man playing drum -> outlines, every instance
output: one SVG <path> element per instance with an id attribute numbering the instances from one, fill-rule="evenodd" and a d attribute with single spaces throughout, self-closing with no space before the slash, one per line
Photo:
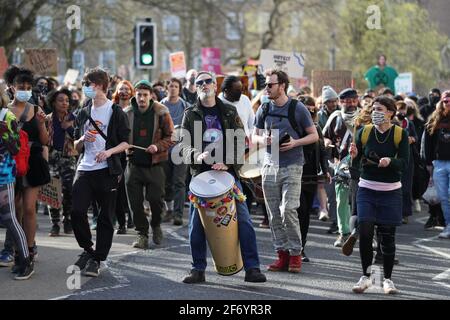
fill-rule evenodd
<path id="1" fill-rule="evenodd" d="M 195 82 L 199 99 L 193 106 L 186 109 L 182 123 L 181 144 L 184 163 L 189 164 L 193 178 L 203 172 L 212 170 L 228 172 L 234 176 L 238 188 L 243 191 L 237 175 L 243 161 L 245 134 L 242 123 L 235 107 L 224 103 L 216 97 L 217 85 L 215 77 L 210 72 L 199 72 Z M 266 282 L 266 276 L 261 273 L 256 240 L 256 236 L 246 203 L 237 202 L 236 206 L 240 244 L 245 271 L 245 282 Z M 200 218 L 198 210 L 191 203 L 190 210 L 189 233 L 191 252 L 193 260 L 191 274 L 184 279 L 183 283 L 200 283 L 205 281 L 205 270 L 207 265 L 206 256 L 206 242 L 205 231 Z M 235 138 L 234 134 L 229 139 L 230 131 L 237 135 L 241 132 L 243 139 Z M 238 145 L 241 139 L 242 146 Z M 202 144 L 196 144 L 200 140 Z"/>

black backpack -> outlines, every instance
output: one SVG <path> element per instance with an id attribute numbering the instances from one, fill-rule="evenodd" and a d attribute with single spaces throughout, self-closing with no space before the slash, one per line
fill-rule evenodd
<path id="1" fill-rule="evenodd" d="M 271 116 L 281 118 L 287 118 L 289 121 L 291 126 L 298 135 L 300 139 L 306 135 L 302 134 L 301 133 L 301 132 L 295 117 L 295 113 L 298 102 L 298 100 L 292 99 L 289 106 L 288 112 L 288 116 L 276 114 L 272 114 L 268 112 L 270 108 L 269 103 L 265 103 L 261 106 L 262 110 L 263 123 L 264 121 L 264 124 L 267 117 L 267 116 Z"/>

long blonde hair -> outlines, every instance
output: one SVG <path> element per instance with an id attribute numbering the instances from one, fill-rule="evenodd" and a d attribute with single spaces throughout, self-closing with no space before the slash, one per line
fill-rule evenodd
<path id="1" fill-rule="evenodd" d="M 430 117 L 426 125 L 427 130 L 431 136 L 432 135 L 434 134 L 438 128 L 442 120 L 446 118 L 450 118 L 450 113 L 446 113 L 446 109 L 442 100 L 437 105 L 435 110 Z"/>

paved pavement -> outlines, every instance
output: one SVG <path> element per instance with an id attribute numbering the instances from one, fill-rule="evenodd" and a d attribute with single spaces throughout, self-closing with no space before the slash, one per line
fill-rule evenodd
<path id="1" fill-rule="evenodd" d="M 128 235 L 115 235 L 114 242 L 109 259 L 102 268 L 100 277 L 95 279 L 82 277 L 78 278 L 66 273 L 67 269 L 76 259 L 81 252 L 73 236 L 49 238 L 50 223 L 47 216 L 38 215 L 39 228 L 37 236 L 39 255 L 36 265 L 36 272 L 29 281 L 14 281 L 12 275 L 7 268 L 0 268 L 0 299 L 66 299 L 70 300 L 123 299 L 182 300 L 328 300 L 332 299 L 349 300 L 367 299 L 371 300 L 410 299 L 441 300 L 450 298 L 450 241 L 437 239 L 438 230 L 424 232 L 423 225 L 427 217 L 424 212 L 415 214 L 410 224 L 400 227 L 397 234 L 397 256 L 401 263 L 394 268 L 393 280 L 401 293 L 395 296 L 385 296 L 379 287 L 370 288 L 364 295 L 356 295 L 350 292 L 352 287 L 360 277 L 360 262 L 358 248 L 351 257 L 343 256 L 340 251 L 332 246 L 336 236 L 325 234 L 329 223 L 323 223 L 312 217 L 310 232 L 306 251 L 312 262 L 304 264 L 301 274 L 277 273 L 266 272 L 269 282 L 262 284 L 251 284 L 244 282 L 244 271 L 232 277 L 219 276 L 214 272 L 212 260 L 208 258 L 208 266 L 206 274 L 207 282 L 200 285 L 185 285 L 181 281 L 190 269 L 190 255 L 187 226 L 177 227 L 163 223 L 165 238 L 161 246 L 153 246 L 148 251 L 138 251 L 129 245 L 135 240 L 135 232 L 130 230 Z M 275 259 L 269 230 L 256 227 L 259 251 L 263 270 Z M 0 229 L 0 245 L 3 245 L 5 229 Z M 261 222 L 261 216 L 255 215 L 253 219 L 256 226 Z M 77 279 L 80 279 L 80 289 L 68 289 L 77 285 Z"/>

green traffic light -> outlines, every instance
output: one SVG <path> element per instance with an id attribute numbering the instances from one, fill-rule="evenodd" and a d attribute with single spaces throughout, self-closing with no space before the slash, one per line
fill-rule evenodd
<path id="1" fill-rule="evenodd" d="M 143 54 L 141 58 L 142 59 L 142 63 L 146 65 L 148 65 L 152 63 L 153 59 L 152 55 L 150 54 Z"/>

